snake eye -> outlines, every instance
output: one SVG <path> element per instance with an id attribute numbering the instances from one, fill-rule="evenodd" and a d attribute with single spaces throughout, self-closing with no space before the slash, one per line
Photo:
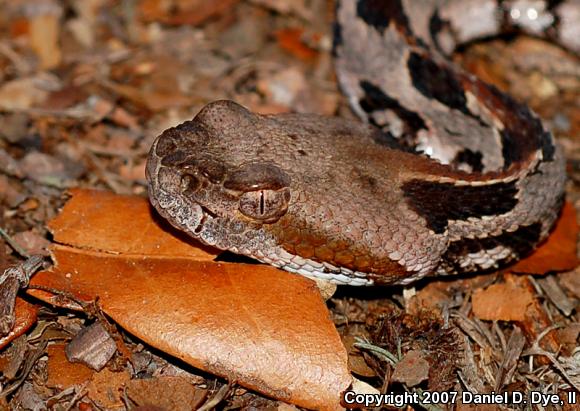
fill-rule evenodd
<path id="1" fill-rule="evenodd" d="M 283 216 L 287 211 L 290 198 L 290 190 L 287 188 L 279 190 L 266 190 L 268 189 L 245 192 L 240 198 L 239 209 L 241 213 L 250 218 L 266 223 L 273 223 Z"/>

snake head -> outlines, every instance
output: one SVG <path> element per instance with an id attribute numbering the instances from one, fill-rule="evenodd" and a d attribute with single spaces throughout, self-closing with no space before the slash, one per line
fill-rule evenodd
<path id="1" fill-rule="evenodd" d="M 146 173 L 149 183 L 150 200 L 160 214 L 170 221 L 173 225 L 208 244 L 223 248 L 231 248 L 231 239 L 242 233 L 255 232 L 264 224 L 273 224 L 286 214 L 291 200 L 290 176 L 272 160 L 259 156 L 259 147 L 252 138 L 256 133 L 258 117 L 239 105 L 230 101 L 218 101 L 208 105 L 192 120 L 165 131 L 154 143 L 149 154 Z"/>

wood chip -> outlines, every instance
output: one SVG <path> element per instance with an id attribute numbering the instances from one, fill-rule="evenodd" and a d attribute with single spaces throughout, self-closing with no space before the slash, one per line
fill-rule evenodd
<path id="1" fill-rule="evenodd" d="M 102 370 L 107 363 L 113 356 L 117 349 L 116 343 L 99 320 L 96 322 L 87 327 L 83 328 L 67 345 L 65 351 L 66 356 L 69 361 L 81 363 L 90 368 L 96 371 Z"/>
<path id="2" fill-rule="evenodd" d="M 543 278 L 537 278 L 536 281 L 540 286 L 550 301 L 567 317 L 571 315 L 573 311 L 576 307 L 576 303 L 569 298 L 567 296 L 562 289 L 556 280 L 555 276 L 551 275 Z"/>

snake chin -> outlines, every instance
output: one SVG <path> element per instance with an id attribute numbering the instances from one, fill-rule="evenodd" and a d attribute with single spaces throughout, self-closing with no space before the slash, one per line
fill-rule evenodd
<path id="1" fill-rule="evenodd" d="M 202 208 L 199 204 L 188 204 L 181 198 L 172 195 L 164 191 L 158 191 L 155 195 L 150 194 L 153 203 L 158 212 L 170 222 L 174 226 L 178 229 L 183 230 L 194 235 L 199 226 L 201 226 L 204 220 L 205 214 Z"/>

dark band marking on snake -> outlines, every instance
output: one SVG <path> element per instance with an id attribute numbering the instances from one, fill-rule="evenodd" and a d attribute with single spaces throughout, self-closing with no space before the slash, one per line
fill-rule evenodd
<path id="1" fill-rule="evenodd" d="M 193 120 L 162 132 L 152 146 L 146 167 L 151 204 L 176 227 L 207 244 L 241 254 L 300 274 L 355 285 L 398 283 L 406 284 L 428 275 L 444 275 L 493 269 L 522 258 L 547 236 L 559 213 L 563 199 L 565 176 L 563 153 L 536 115 L 521 103 L 455 66 L 446 57 L 457 45 L 516 28 L 533 35 L 546 37 L 577 53 L 580 49 L 577 22 L 580 17 L 580 1 L 571 0 L 548 4 L 523 0 L 343 0 L 338 4 L 333 53 L 340 87 L 363 122 L 305 114 L 257 115 L 232 101 L 218 101 L 205 106 Z"/>
<path id="2" fill-rule="evenodd" d="M 440 183 L 415 179 L 402 184 L 402 191 L 412 209 L 425 219 L 429 228 L 438 234 L 444 233 L 450 220 L 457 221 L 509 213 L 516 207 L 518 190 L 515 181 L 507 182 L 500 182 L 493 184 L 481 186 L 456 186 L 452 183 Z M 486 201 L 482 201 L 485 197 Z"/>

